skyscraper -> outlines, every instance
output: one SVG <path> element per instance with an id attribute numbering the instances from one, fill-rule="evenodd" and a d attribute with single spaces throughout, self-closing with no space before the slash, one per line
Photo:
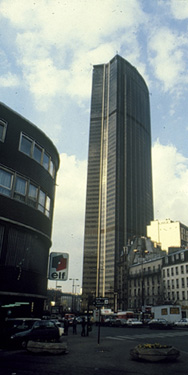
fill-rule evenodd
<path id="1" fill-rule="evenodd" d="M 149 93 L 144 80 L 135 67 L 117 54 L 108 64 L 95 65 L 93 69 L 92 95 L 91 102 L 89 149 L 86 205 L 84 251 L 83 276 L 83 302 L 87 300 L 89 296 L 107 296 L 111 305 L 117 292 L 118 270 L 119 257 L 128 241 L 135 236 L 146 236 L 146 225 L 150 223 L 153 217 L 152 181 L 151 160 L 151 139 Z"/>

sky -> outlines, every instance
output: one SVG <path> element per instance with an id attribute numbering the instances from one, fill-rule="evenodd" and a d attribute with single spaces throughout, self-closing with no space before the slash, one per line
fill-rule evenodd
<path id="1" fill-rule="evenodd" d="M 76 279 L 74 282 L 79 293 L 82 283 L 83 248 L 89 126 L 91 90 L 93 65 L 109 62 L 117 53 L 135 66 L 146 82 L 149 89 L 150 97 L 152 144 L 154 219 L 163 220 L 167 218 L 188 225 L 188 57 L 188 0 L 36 0 L 0 0 L 0 100 L 35 124 L 51 138 L 60 155 L 60 167 L 57 178 L 56 196 L 53 226 L 51 251 L 64 252 L 69 253 L 69 278 Z M 73 279 L 57 284 L 62 286 L 62 292 L 72 292 Z M 49 287 L 56 287 L 55 282 L 51 281 Z"/>

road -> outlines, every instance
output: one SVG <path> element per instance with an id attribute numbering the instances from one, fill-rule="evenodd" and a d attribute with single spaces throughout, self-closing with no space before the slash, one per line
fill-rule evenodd
<path id="1" fill-rule="evenodd" d="M 69 354 L 59 355 L 35 355 L 23 350 L 11 350 L 7 351 L 3 350 L 0 351 L 0 375 L 65 375 L 139 375 L 170 375 L 174 374 L 181 375 L 188 375 L 188 363 L 187 359 L 188 351 L 188 330 L 180 329 L 176 329 L 167 331 L 151 330 L 147 328 L 113 328 L 101 327 L 100 336 L 100 342 L 98 345 L 98 327 L 93 327 L 92 333 L 87 337 L 81 337 L 80 332 L 82 328 L 78 327 L 78 335 L 73 335 L 71 330 L 69 330 L 69 335 L 64 339 L 68 341 Z M 140 343 L 157 343 L 172 345 L 179 349 L 181 353 L 180 357 L 176 362 L 170 363 L 152 363 L 132 361 L 129 354 L 131 348 Z"/>

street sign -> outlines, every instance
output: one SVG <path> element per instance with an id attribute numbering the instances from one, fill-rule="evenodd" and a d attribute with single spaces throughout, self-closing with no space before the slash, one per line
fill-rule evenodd
<path id="1" fill-rule="evenodd" d="M 94 305 L 96 305 L 96 307 L 100 307 L 106 305 L 108 305 L 108 299 L 106 298 L 96 298 L 94 302 Z"/>
<path id="2" fill-rule="evenodd" d="M 69 255 L 66 253 L 62 253 L 52 252 L 50 255 L 49 270 L 49 274 L 48 279 L 53 280 L 66 281 L 68 277 L 68 267 Z"/>

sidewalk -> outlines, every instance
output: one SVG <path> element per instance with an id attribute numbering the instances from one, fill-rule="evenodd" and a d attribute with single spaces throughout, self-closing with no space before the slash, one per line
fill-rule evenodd
<path id="1" fill-rule="evenodd" d="M 181 353 L 181 357 L 178 361 L 170 363 L 159 363 L 139 362 L 131 360 L 130 355 L 130 349 L 135 346 L 135 342 L 133 342 L 110 340 L 101 335 L 100 344 L 98 344 L 97 334 L 98 332 L 95 326 L 89 337 L 81 337 L 79 329 L 77 335 L 73 335 L 71 330 L 67 337 L 68 349 L 69 352 L 66 356 L 64 364 L 68 366 L 68 375 L 107 375 L 144 375 L 148 374 L 153 375 L 171 375 L 172 373 L 177 374 L 186 375 L 188 372 L 187 353 Z"/>

